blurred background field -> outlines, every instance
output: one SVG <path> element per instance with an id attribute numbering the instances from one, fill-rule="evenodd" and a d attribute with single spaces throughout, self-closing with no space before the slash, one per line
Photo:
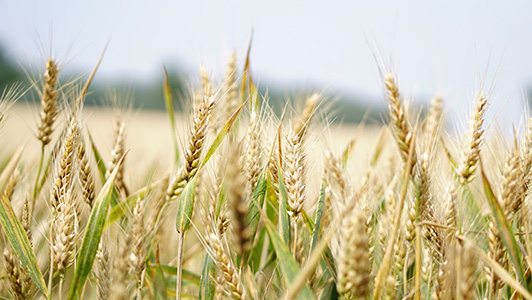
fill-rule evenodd
<path id="1" fill-rule="evenodd" d="M 137 186 L 145 180 L 144 176 L 153 172 L 160 174 L 168 171 L 168 162 L 172 161 L 173 149 L 171 127 L 166 113 L 161 110 L 153 110 L 133 109 L 125 114 L 126 130 L 126 145 L 130 151 L 127 158 L 127 167 L 129 174 L 141 174 L 135 178 L 126 178 L 127 182 L 133 186 Z M 351 156 L 357 158 L 350 161 L 354 170 L 365 170 L 374 151 L 381 128 L 370 123 L 362 125 L 352 123 L 330 124 L 318 119 L 323 116 L 318 115 L 312 129 L 315 134 L 307 144 L 310 160 L 314 164 L 310 166 L 311 173 L 321 174 L 321 158 L 325 150 L 333 150 L 338 153 L 346 148 L 350 142 L 354 142 Z M 24 145 L 24 155 L 26 159 L 35 159 L 28 164 L 37 164 L 39 155 L 41 150 L 40 141 L 35 139 L 41 106 L 22 102 L 16 104 L 10 108 L 8 118 L 0 132 L 0 138 L 3 142 L 0 151 L 1 156 L 15 151 L 19 146 Z M 84 107 L 82 119 L 84 123 L 86 133 L 90 133 L 99 149 L 106 160 L 113 147 L 113 134 L 114 123 L 119 116 L 125 113 L 108 107 L 89 107 Z M 177 124 L 182 149 L 185 145 L 189 130 L 188 119 L 181 114 L 177 114 Z M 315 176 L 316 189 L 312 189 L 313 194 L 318 193 L 319 176 Z M 392 141 L 389 135 L 388 142 Z M 56 130 L 54 139 L 58 134 Z"/>
<path id="2" fill-rule="evenodd" d="M 36 77 L 42 69 L 41 64 L 50 54 L 59 59 L 64 67 L 61 80 L 85 74 L 92 68 L 107 41 L 110 45 L 87 100 L 86 105 L 101 104 L 101 99 L 108 88 L 134 90 L 135 106 L 148 110 L 163 110 L 162 92 L 163 64 L 168 68 L 173 91 L 186 98 L 190 86 L 198 83 L 197 69 L 202 66 L 214 77 L 221 76 L 231 52 L 236 51 L 239 67 L 243 67 L 246 51 L 253 31 L 253 44 L 251 54 L 252 71 L 262 93 L 268 92 L 275 110 L 279 115 L 287 99 L 321 90 L 335 102 L 330 119 L 358 123 L 369 108 L 373 121 L 382 121 L 384 103 L 381 68 L 393 69 L 399 76 L 399 83 L 407 100 L 415 106 L 427 107 L 431 98 L 438 92 L 442 95 L 450 124 L 461 124 L 460 131 L 478 89 L 489 90 L 493 100 L 486 120 L 498 122 L 511 134 L 512 126 L 522 119 L 520 112 L 530 99 L 527 93 L 532 88 L 532 74 L 528 68 L 532 63 L 530 54 L 532 27 L 529 16 L 532 11 L 532 3 L 524 0 L 509 2 L 462 1 L 428 2 L 419 0 L 366 2 L 336 1 L 307 1 L 255 3 L 233 0 L 226 3 L 171 1 L 156 1 L 149 4 L 132 0 L 126 5 L 99 0 L 83 3 L 57 0 L 49 3 L 37 1 L 1 1 L 0 8 L 8 13 L 0 21 L 0 89 L 8 82 L 27 81 L 24 70 Z"/>

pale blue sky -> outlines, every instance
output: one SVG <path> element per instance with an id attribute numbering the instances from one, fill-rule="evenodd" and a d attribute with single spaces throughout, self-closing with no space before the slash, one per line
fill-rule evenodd
<path id="1" fill-rule="evenodd" d="M 11 54 L 23 63 L 41 58 L 44 50 L 37 50 L 37 44 L 52 45 L 55 54 L 62 56 L 71 45 L 69 68 L 90 70 L 107 40 L 112 39 L 99 74 L 101 79 L 119 75 L 129 80 L 148 78 L 161 74 L 161 63 L 180 62 L 192 70 L 201 63 L 217 74 L 222 71 L 228 55 L 233 48 L 243 57 L 252 28 L 254 33 L 252 60 L 254 74 L 263 81 L 310 84 L 317 83 L 321 86 L 369 95 L 382 100 L 382 87 L 374 55 L 379 56 L 397 72 L 404 94 L 424 97 L 440 91 L 452 111 L 464 111 L 469 108 L 480 78 L 487 77 L 487 84 L 494 83 L 495 93 L 491 114 L 501 113 L 501 118 L 517 117 L 524 89 L 532 84 L 532 1 L 464 1 L 460 0 L 446 1 L 230 1 L 50 1 L 0 1 L 0 8 L 3 13 L 0 23 L 0 41 L 8 45 Z"/>

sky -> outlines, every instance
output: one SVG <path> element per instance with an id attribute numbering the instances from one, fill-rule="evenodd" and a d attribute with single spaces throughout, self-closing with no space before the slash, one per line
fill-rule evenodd
<path id="1" fill-rule="evenodd" d="M 112 1 L 106 0 L 80 1 L 76 0 L 14 1 L 0 0 L 0 10 L 4 13 L 0 21 L 0 42 L 6 47 L 12 58 L 23 64 L 40 63 L 52 48 L 54 56 L 67 57 L 67 67 L 89 71 L 95 64 L 106 42 L 111 40 L 98 76 L 102 81 L 117 78 L 138 82 L 161 76 L 161 64 L 178 64 L 193 72 L 202 64 L 214 74 L 222 74 L 227 59 L 233 48 L 242 60 L 252 32 L 254 36 L 251 56 L 253 72 L 260 82 L 303 85 L 321 87 L 347 94 L 354 93 L 384 103 L 381 69 L 389 69 L 396 73 L 403 96 L 424 104 L 437 92 L 441 94 L 449 110 L 464 120 L 481 85 L 491 98 L 490 118 L 498 118 L 498 122 L 521 122 L 526 87 L 532 87 L 532 1 L 519 0 L 509 1 L 469 0 L 428 1 L 424 0 L 400 1 L 361 0 L 357 1 L 246 1 L 242 0 L 216 1 Z"/>

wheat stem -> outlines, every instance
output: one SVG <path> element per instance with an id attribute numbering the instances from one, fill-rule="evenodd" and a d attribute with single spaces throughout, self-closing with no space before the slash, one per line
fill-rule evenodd
<path id="1" fill-rule="evenodd" d="M 183 231 L 178 233 L 177 250 L 177 259 L 176 266 L 177 264 L 176 292 L 176 300 L 180 300 L 181 299 L 182 289 L 182 266 L 183 252 L 185 232 Z"/>

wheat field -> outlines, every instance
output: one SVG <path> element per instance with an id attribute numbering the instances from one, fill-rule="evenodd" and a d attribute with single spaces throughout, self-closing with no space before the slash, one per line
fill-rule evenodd
<path id="1" fill-rule="evenodd" d="M 12 299 L 431 299 L 532 299 L 531 289 L 530 184 L 532 168 L 532 121 L 507 143 L 486 133 L 485 114 L 493 98 L 479 86 L 474 99 L 467 128 L 456 136 L 447 133 L 443 125 L 445 118 L 445 99 L 435 96 L 425 114 L 407 108 L 395 73 L 382 72 L 383 101 L 388 107 L 384 125 L 339 125 L 328 120 L 327 97 L 318 92 L 301 97 L 301 101 L 290 102 L 281 117 L 274 114 L 265 95 L 259 93 L 248 67 L 232 55 L 223 74 L 211 77 L 200 71 L 200 85 L 192 87 L 183 113 L 174 112 L 176 101 L 167 79 L 164 83 L 166 112 L 137 111 L 128 106 L 128 93 L 109 92 L 106 107 L 83 107 L 93 75 L 71 82 L 61 82 L 61 66 L 50 56 L 30 91 L 19 85 L 7 87 L 0 100 L 0 218 L 3 252 L 0 297 Z M 20 100 L 35 92 L 41 105 L 26 104 Z"/>

